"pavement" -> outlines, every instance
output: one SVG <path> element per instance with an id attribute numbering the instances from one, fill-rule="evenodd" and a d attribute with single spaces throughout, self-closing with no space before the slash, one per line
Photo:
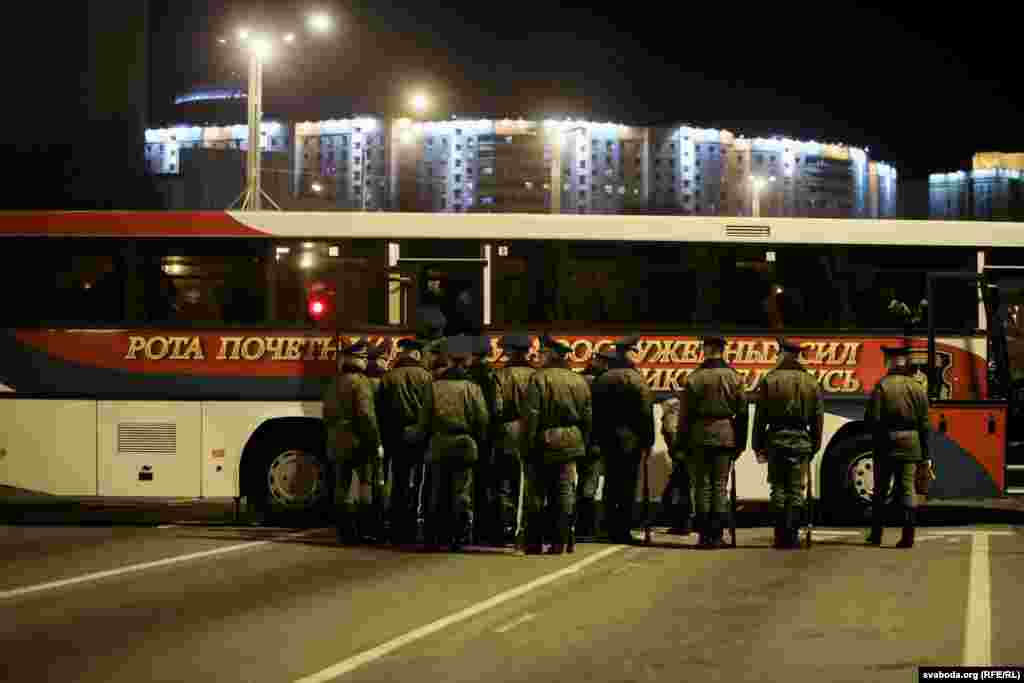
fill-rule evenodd
<path id="1" fill-rule="evenodd" d="M 5 680 L 87 681 L 442 681 L 455 683 L 475 681 L 909 681 L 919 665 L 1024 664 L 1024 616 L 1015 597 L 1024 575 L 1024 532 L 1010 524 L 921 528 L 915 549 L 894 550 L 899 531 L 888 529 L 883 549 L 864 546 L 860 529 L 818 528 L 811 550 L 771 550 L 769 528 L 739 529 L 737 549 L 697 551 L 694 536 L 670 536 L 657 529 L 652 546 L 580 545 L 572 556 L 524 556 L 509 549 L 469 548 L 463 553 L 423 553 L 415 547 L 338 547 L 330 529 L 289 529 L 183 523 L 152 526 L 0 526 L 0 646 Z"/>

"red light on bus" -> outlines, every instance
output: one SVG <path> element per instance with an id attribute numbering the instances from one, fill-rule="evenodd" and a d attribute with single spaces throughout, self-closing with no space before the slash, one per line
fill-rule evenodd
<path id="1" fill-rule="evenodd" d="M 310 299 L 308 308 L 310 316 L 315 319 L 319 319 L 323 316 L 327 309 L 327 304 L 322 298 L 314 297 Z"/>

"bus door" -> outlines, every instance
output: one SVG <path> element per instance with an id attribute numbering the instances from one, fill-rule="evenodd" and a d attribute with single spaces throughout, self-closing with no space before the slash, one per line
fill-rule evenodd
<path id="1" fill-rule="evenodd" d="M 985 278 L 973 272 L 932 272 L 927 275 L 928 356 L 926 365 L 931 427 L 930 450 L 938 478 L 931 487 L 930 496 L 936 498 L 975 497 L 1000 497 L 1007 491 L 1007 438 L 1009 418 L 1009 403 L 1000 393 L 992 370 L 1000 365 L 997 354 L 992 353 L 992 334 L 988 334 L 988 378 L 984 384 L 987 390 L 978 393 L 975 398 L 954 397 L 945 399 L 942 389 L 949 384 L 948 376 L 956 383 L 975 373 L 971 367 L 960 370 L 949 365 L 953 357 L 942 359 L 943 353 L 937 348 L 936 329 L 940 314 L 945 320 L 959 312 L 960 317 L 972 319 L 978 310 L 965 310 L 964 306 L 975 307 L 988 297 Z M 976 336 L 972 334 L 961 340 L 969 352 Z M 971 296 L 961 296 L 968 290 Z"/>
<path id="2" fill-rule="evenodd" d="M 1006 462 L 1006 494 L 1024 494 L 1024 266 L 986 266 L 984 271 L 985 305 L 991 337 L 990 348 L 991 383 L 998 396 L 1006 398 L 1010 405 Z"/>
<path id="3" fill-rule="evenodd" d="M 440 311 L 446 322 L 443 335 L 482 335 L 485 324 L 485 283 L 487 259 L 483 258 L 399 258 L 398 268 L 408 285 L 407 291 L 411 294 L 411 300 L 405 304 L 409 328 L 423 334 L 429 310 Z"/>

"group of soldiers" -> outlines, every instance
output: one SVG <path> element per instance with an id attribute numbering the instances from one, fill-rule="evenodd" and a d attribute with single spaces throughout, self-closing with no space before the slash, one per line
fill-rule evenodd
<path id="1" fill-rule="evenodd" d="M 335 463 L 336 527 L 341 543 L 386 542 L 406 545 L 420 540 L 419 518 L 423 516 L 422 539 L 427 549 L 457 549 L 468 543 L 498 546 L 516 544 L 527 554 L 572 552 L 576 540 L 604 539 L 615 543 L 633 543 L 634 503 L 640 469 L 654 444 L 654 395 L 636 367 L 639 337 L 629 337 L 594 355 L 582 374 L 570 369 L 570 347 L 546 335 L 540 339 L 540 360 L 530 358 L 533 340 L 527 335 L 506 335 L 498 343 L 507 360 L 498 369 L 488 361 L 493 352 L 488 337 L 402 338 L 393 367 L 383 367 L 382 354 L 362 340 L 340 350 L 338 372 L 323 397 L 329 456 Z M 799 364 L 800 345 L 780 338 L 780 360 L 749 396 L 742 377 L 723 359 L 727 341 L 720 334 L 703 337 L 703 363 L 687 377 L 678 396 L 665 403 L 662 431 L 673 461 L 673 471 L 661 500 L 675 534 L 699 533 L 698 547 L 719 548 L 729 519 L 727 488 L 737 458 L 747 447 L 749 402 L 757 402 L 752 446 L 760 462 L 767 462 L 775 517 L 774 547 L 799 548 L 799 530 L 808 518 L 803 489 L 811 458 L 822 446 L 824 405 L 818 381 Z M 901 548 L 914 545 L 914 467 L 928 458 L 927 395 L 909 369 L 909 348 L 885 349 L 890 371 L 875 387 L 864 415 L 875 439 L 876 480 L 873 526 L 868 543 L 881 544 L 884 498 L 892 479 L 904 510 Z M 599 521 L 595 502 L 603 474 L 604 519 Z M 360 484 L 355 501 L 350 494 L 354 473 Z"/>

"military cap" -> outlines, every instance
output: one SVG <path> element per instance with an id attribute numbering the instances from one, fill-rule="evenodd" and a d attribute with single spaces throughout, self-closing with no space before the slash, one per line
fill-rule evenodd
<path id="1" fill-rule="evenodd" d="M 367 352 L 367 357 L 370 359 L 375 359 L 388 356 L 390 351 L 391 343 L 391 338 L 385 338 L 379 345 L 368 345 Z"/>
<path id="2" fill-rule="evenodd" d="M 635 351 L 639 350 L 638 347 L 640 339 L 640 335 L 633 335 L 616 341 L 613 345 L 621 354 L 631 350 Z"/>
<path id="3" fill-rule="evenodd" d="M 801 345 L 797 342 L 781 337 L 777 339 L 777 341 L 781 350 L 790 353 L 799 353 L 802 349 Z"/>
<path id="4" fill-rule="evenodd" d="M 550 349 L 561 355 L 566 355 L 572 351 L 571 347 L 556 340 L 549 335 L 544 335 L 541 339 L 541 344 L 542 348 Z"/>
<path id="5" fill-rule="evenodd" d="M 532 341 L 529 335 L 521 334 L 512 334 L 501 337 L 499 341 L 499 346 L 504 349 L 527 351 L 532 347 Z"/>
<path id="6" fill-rule="evenodd" d="M 367 358 L 369 355 L 367 345 L 367 341 L 365 338 L 356 341 L 346 346 L 342 350 L 342 354 Z"/>
<path id="7" fill-rule="evenodd" d="M 422 350 L 424 346 L 424 342 L 411 338 L 404 338 L 397 341 L 398 350 L 405 351 Z"/>
<path id="8" fill-rule="evenodd" d="M 458 335 L 446 338 L 443 348 L 445 353 L 449 355 L 471 355 L 475 353 L 478 347 L 477 338 L 464 335 Z"/>
<path id="9" fill-rule="evenodd" d="M 703 344 L 708 345 L 716 345 L 724 347 L 728 344 L 724 336 L 719 333 L 710 333 L 705 335 L 701 339 Z"/>
<path id="10" fill-rule="evenodd" d="M 910 346 L 889 347 L 881 347 L 882 352 L 887 356 L 905 356 L 910 355 L 912 350 Z"/>

